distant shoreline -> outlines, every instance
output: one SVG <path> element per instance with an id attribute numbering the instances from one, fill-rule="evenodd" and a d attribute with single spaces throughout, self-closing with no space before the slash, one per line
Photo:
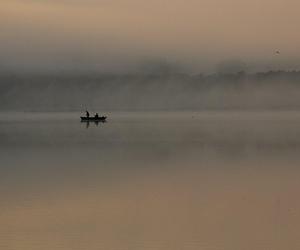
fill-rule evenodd
<path id="1" fill-rule="evenodd" d="M 235 73 L 203 75 L 201 74 L 191 75 L 183 73 L 153 74 L 101 74 L 83 75 L 61 74 L 14 74 L 4 73 L 0 74 L 0 110 L 27 111 L 70 111 L 90 109 L 101 110 L 133 111 L 160 110 L 300 110 L 300 71 L 268 71 L 270 72 L 250 73 L 241 72 Z"/>

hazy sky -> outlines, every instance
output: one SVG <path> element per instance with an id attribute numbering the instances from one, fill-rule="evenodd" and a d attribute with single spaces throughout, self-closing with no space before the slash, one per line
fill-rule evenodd
<path id="1" fill-rule="evenodd" d="M 185 65 L 196 71 L 213 70 L 218 63 L 230 60 L 239 60 L 245 62 L 250 69 L 262 68 L 287 68 L 298 69 L 300 62 L 298 54 L 300 41 L 299 25 L 300 21 L 299 8 L 300 10 L 300 0 L 166 0 L 0 0 L 0 67 L 5 68 L 28 69 L 38 70 L 43 69 L 98 69 L 103 71 L 120 70 L 125 71 L 133 68 L 136 64 L 150 60 L 160 60 L 174 62 Z M 275 54 L 275 50 L 280 50 L 282 54 Z"/>

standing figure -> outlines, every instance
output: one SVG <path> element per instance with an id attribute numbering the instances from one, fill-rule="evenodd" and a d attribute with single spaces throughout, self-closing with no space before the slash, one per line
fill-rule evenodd
<path id="1" fill-rule="evenodd" d="M 86 117 L 89 118 L 89 113 L 86 109 Z"/>

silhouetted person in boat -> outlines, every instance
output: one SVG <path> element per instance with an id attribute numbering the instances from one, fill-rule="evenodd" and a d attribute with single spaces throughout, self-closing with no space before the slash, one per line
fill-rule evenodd
<path id="1" fill-rule="evenodd" d="M 96 113 L 95 116 L 96 119 L 100 118 L 99 117 L 98 113 Z"/>
<path id="2" fill-rule="evenodd" d="M 89 118 L 89 113 L 86 109 L 86 117 Z"/>

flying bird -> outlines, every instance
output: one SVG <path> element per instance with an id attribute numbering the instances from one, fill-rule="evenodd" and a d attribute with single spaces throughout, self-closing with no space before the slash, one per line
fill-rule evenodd
<path id="1" fill-rule="evenodd" d="M 278 50 L 274 52 L 277 54 L 280 54 L 280 51 Z"/>

